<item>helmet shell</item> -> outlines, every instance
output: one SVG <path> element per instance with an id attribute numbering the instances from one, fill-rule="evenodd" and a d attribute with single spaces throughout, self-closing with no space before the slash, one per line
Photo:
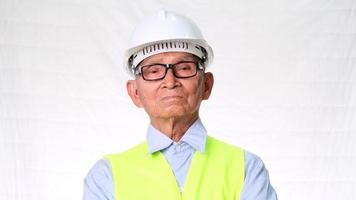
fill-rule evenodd
<path id="1" fill-rule="evenodd" d="M 139 23 L 136 27 L 134 31 L 128 48 L 125 53 L 126 69 L 132 74 L 132 64 L 130 60 L 129 60 L 132 55 L 146 47 L 154 44 L 163 42 L 172 41 L 176 41 L 189 42 L 200 46 L 204 48 L 207 54 L 205 61 L 205 66 L 207 66 L 212 62 L 213 58 L 213 51 L 209 44 L 205 40 L 200 30 L 196 24 L 190 19 L 182 15 L 170 11 L 162 10 L 155 14 L 146 18 Z"/>

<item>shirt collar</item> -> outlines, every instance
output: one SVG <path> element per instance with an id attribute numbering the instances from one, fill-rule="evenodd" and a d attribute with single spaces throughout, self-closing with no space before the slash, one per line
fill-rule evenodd
<path id="1" fill-rule="evenodd" d="M 183 136 L 180 141 L 181 142 L 186 142 L 196 150 L 203 152 L 205 151 L 205 145 L 207 136 L 207 132 L 200 119 L 199 117 L 189 128 Z M 153 153 L 164 149 L 171 145 L 174 141 L 154 127 L 150 124 L 147 130 L 147 134 L 146 137 L 149 149 L 149 153 Z"/>

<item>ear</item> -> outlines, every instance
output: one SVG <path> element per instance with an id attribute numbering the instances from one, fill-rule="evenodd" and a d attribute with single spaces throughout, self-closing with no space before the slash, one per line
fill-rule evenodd
<path id="1" fill-rule="evenodd" d="M 203 100 L 207 100 L 210 96 L 214 83 L 214 78 L 212 73 L 211 72 L 207 72 L 203 75 L 205 76 L 204 79 L 204 85 Z"/>
<path id="2" fill-rule="evenodd" d="M 135 105 L 140 108 L 142 107 L 142 104 L 140 100 L 137 88 L 137 85 L 136 80 L 128 80 L 126 86 L 127 86 L 127 90 L 128 94 Z"/>

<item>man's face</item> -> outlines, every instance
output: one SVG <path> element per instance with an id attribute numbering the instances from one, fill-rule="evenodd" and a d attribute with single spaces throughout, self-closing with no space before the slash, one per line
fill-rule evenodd
<path id="1" fill-rule="evenodd" d="M 164 79 L 156 81 L 147 81 L 143 79 L 141 75 L 136 76 L 135 80 L 129 80 L 127 83 L 127 89 L 129 94 L 136 106 L 144 108 L 152 120 L 159 118 L 165 119 L 172 118 L 177 118 L 187 116 L 198 116 L 199 108 L 201 101 L 209 98 L 213 84 L 213 75 L 210 73 L 205 73 L 199 69 L 196 76 L 184 79 L 174 77 L 172 69 L 169 69 Z M 166 53 L 161 53 L 147 58 L 139 65 L 141 66 L 156 63 L 164 63 L 162 64 L 171 63 L 177 63 L 181 61 L 197 61 L 197 58 L 191 54 L 182 52 L 168 52 Z"/>

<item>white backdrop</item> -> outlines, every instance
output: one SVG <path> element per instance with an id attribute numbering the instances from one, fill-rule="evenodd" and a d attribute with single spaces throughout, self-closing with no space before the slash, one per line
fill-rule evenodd
<path id="1" fill-rule="evenodd" d="M 188 15 L 197 22 L 215 52 L 215 60 L 210 70 L 214 73 L 216 82 L 211 99 L 202 105 L 201 116 L 210 134 L 258 154 L 264 161 L 270 173 L 270 177 L 280 199 L 292 200 L 309 199 L 313 200 L 356 199 L 356 41 L 356 0 L 273 0 L 269 1 L 247 0 L 222 0 L 206 1 L 200 0 L 158 1 L 137 0 L 133 1 L 111 0 L 0 0 L 0 200 L 81 200 L 83 179 L 90 168 L 104 154 L 123 150 L 143 140 L 148 121 L 144 111 L 135 108 L 126 93 L 125 84 L 128 77 L 122 67 L 122 55 L 134 26 L 139 20 L 161 8 L 166 8 Z"/>

